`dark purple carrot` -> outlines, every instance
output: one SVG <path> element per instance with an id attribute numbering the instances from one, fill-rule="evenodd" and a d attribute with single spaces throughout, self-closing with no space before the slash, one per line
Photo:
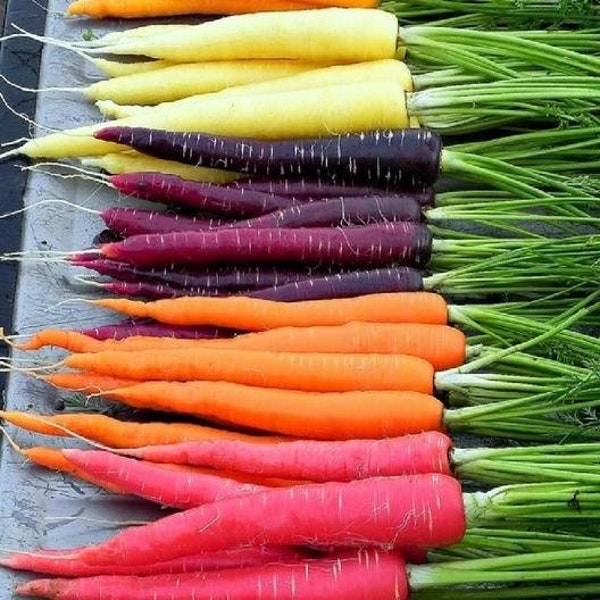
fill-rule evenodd
<path id="1" fill-rule="evenodd" d="M 123 236 L 163 233 L 170 233 L 178 231 L 205 231 L 211 229 L 231 227 L 266 228 L 283 227 L 287 228 L 362 225 L 386 222 L 407 221 L 419 222 L 421 218 L 421 204 L 409 194 L 397 195 L 366 197 L 359 196 L 328 199 L 302 204 L 250 219 L 228 223 L 215 219 L 205 219 L 161 212 L 117 207 L 105 210 L 101 214 L 107 226 L 112 230 Z"/>
<path id="2" fill-rule="evenodd" d="M 82 261 L 73 260 L 71 263 L 94 271 L 101 275 L 110 277 L 116 280 L 131 283 L 142 282 L 160 284 L 179 289 L 201 288 L 220 292 L 238 292 L 242 290 L 270 288 L 314 277 L 314 273 L 308 268 L 299 268 L 295 269 L 265 265 L 261 266 L 233 265 L 220 268 L 189 270 L 172 266 L 161 268 L 138 268 L 128 263 L 105 259 L 89 259 Z"/>
<path id="3" fill-rule="evenodd" d="M 115 339 L 118 340 L 136 336 L 161 337 L 170 337 L 184 339 L 214 339 L 222 337 L 231 337 L 235 332 L 226 329 L 210 327 L 188 327 L 167 325 L 153 321 L 147 320 L 143 320 L 128 319 L 118 323 L 101 326 L 80 331 L 84 334 L 99 340 Z"/>
<path id="4" fill-rule="evenodd" d="M 126 195 L 154 202 L 197 210 L 215 212 L 237 217 L 255 217 L 292 206 L 298 202 L 288 198 L 280 197 L 269 193 L 257 192 L 240 188 L 233 188 L 183 179 L 178 176 L 147 172 L 111 176 L 108 181 L 120 192 Z"/>
<path id="5" fill-rule="evenodd" d="M 155 300 L 171 298 L 176 298 L 184 296 L 215 296 L 219 295 L 217 291 L 204 288 L 197 288 L 193 287 L 184 289 L 180 288 L 175 288 L 164 284 L 145 282 L 128 282 L 116 281 L 104 282 L 88 281 L 88 283 L 106 292 L 125 297 L 141 298 L 145 298 L 149 300 Z"/>
<path id="6" fill-rule="evenodd" d="M 307 179 L 303 178 L 285 179 L 239 179 L 227 184 L 226 187 L 239 189 L 241 188 L 258 192 L 274 194 L 278 196 L 289 197 L 302 202 L 319 200 L 326 198 L 357 196 L 375 196 L 390 192 L 392 188 L 384 183 L 379 187 L 371 187 L 346 184 L 342 182 L 336 184 L 321 178 Z M 433 191 L 430 187 L 423 195 L 423 205 L 433 205 Z"/>
<path id="7" fill-rule="evenodd" d="M 192 132 L 173 132 L 141 128 L 107 127 L 94 134 L 99 140 L 123 144 L 150 155 L 194 165 L 229 170 L 266 178 L 275 177 L 322 178 L 336 183 L 345 182 L 360 185 L 388 185 L 395 188 L 417 188 L 434 183 L 440 174 L 442 144 L 440 136 L 423 129 L 386 130 L 326 137 L 278 141 L 265 141 L 218 136 Z"/>
<path id="8" fill-rule="evenodd" d="M 393 267 L 385 269 L 376 269 L 365 271 L 357 271 L 312 277 L 305 280 L 255 291 L 250 294 L 252 297 L 283 302 L 294 302 L 299 301 L 354 297 L 368 294 L 398 292 L 422 291 L 424 287 L 422 275 L 415 269 L 408 267 Z"/>
<path id="9" fill-rule="evenodd" d="M 151 233 L 169 233 L 182 230 L 206 230 L 225 225 L 224 221 L 220 219 L 211 219 L 185 216 L 171 213 L 122 207 L 110 207 L 100 212 L 100 216 L 109 229 L 123 236 L 140 235 Z"/>
<path id="10" fill-rule="evenodd" d="M 394 263 L 409 266 L 422 266 L 428 263 L 432 250 L 432 237 L 427 228 L 420 223 L 400 222 L 345 228 L 266 229 L 226 229 L 204 232 L 178 232 L 170 234 L 134 236 L 122 241 L 101 246 L 95 258 L 100 256 L 129 263 L 139 267 L 158 267 L 176 264 L 201 266 L 222 263 L 243 263 L 292 264 L 347 267 L 386 266 Z M 71 258 L 78 260 L 82 254 L 76 254 Z"/>

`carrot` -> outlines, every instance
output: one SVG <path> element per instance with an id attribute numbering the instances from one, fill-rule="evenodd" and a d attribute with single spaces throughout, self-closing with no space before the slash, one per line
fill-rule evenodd
<path id="1" fill-rule="evenodd" d="M 448 324 L 448 306 L 441 295 L 424 292 L 419 293 L 396 293 L 365 295 L 353 298 L 300 302 L 291 304 L 241 297 L 217 298 L 187 298 L 150 302 L 115 299 L 102 299 L 91 301 L 93 305 L 113 310 L 132 317 L 147 318 L 174 325 L 211 325 L 249 331 L 258 331 L 286 326 L 338 325 L 354 321 L 394 323 L 411 323 Z"/>
<path id="2" fill-rule="evenodd" d="M 247 59 L 279 59 L 283 58 L 324 62 L 357 62 L 395 57 L 397 49 L 398 21 L 395 16 L 385 12 L 356 8 L 346 9 L 332 8 L 314 10 L 241 15 L 204 23 L 186 29 L 186 45 L 181 45 L 181 33 L 178 29 L 155 36 L 133 37 L 122 36 L 118 41 L 97 39 L 85 52 L 92 54 L 140 55 L 155 58 L 164 58 L 180 63 L 210 60 Z M 310 44 L 304 43 L 309 38 Z"/>
<path id="3" fill-rule="evenodd" d="M 187 423 L 166 423 L 156 422 L 140 423 L 129 421 L 121 421 L 104 415 L 79 413 L 55 415 L 39 415 L 14 411 L 0 411 L 0 418 L 18 427 L 44 435 L 63 436 L 74 434 L 113 448 L 125 448 L 149 446 L 159 444 L 166 444 L 217 439 L 237 439 L 252 443 L 262 443 L 279 441 L 282 439 L 265 436 L 253 436 L 231 431 Z"/>
<path id="4" fill-rule="evenodd" d="M 106 482 L 100 478 L 90 474 L 85 470 L 78 467 L 71 463 L 64 455 L 61 450 L 47 447 L 33 447 L 26 449 L 18 449 L 19 453 L 38 466 L 41 466 L 53 470 L 67 473 L 78 478 L 91 483 L 116 494 L 123 494 L 127 493 L 120 487 L 111 483 Z"/>
<path id="5" fill-rule="evenodd" d="M 441 431 L 445 429 L 443 403 L 433 396 L 419 393 L 390 391 L 370 392 L 318 393 L 255 387 L 223 382 L 196 382 L 187 383 L 167 382 L 146 382 L 106 393 L 105 397 L 136 407 L 183 413 L 271 432 L 312 439 L 341 440 L 356 438 L 381 438 L 433 430 Z"/>
<path id="6" fill-rule="evenodd" d="M 108 324 L 79 331 L 80 333 L 99 340 L 113 339 L 116 340 L 134 336 L 165 337 L 192 339 L 200 339 L 226 337 L 230 336 L 234 334 L 234 330 L 220 329 L 209 327 L 201 327 L 170 326 L 156 322 L 145 320 L 128 319 L 118 323 Z"/>
<path id="7" fill-rule="evenodd" d="M 33 571 L 50 575 L 60 575 L 70 577 L 84 577 L 96 575 L 126 575 L 145 576 L 165 574 L 199 573 L 205 571 L 217 571 L 223 569 L 235 569 L 244 567 L 298 559 L 306 557 L 307 553 L 299 549 L 283 547 L 263 547 L 249 546 L 247 547 L 212 553 L 205 553 L 183 557 L 169 561 L 134 566 L 125 564 L 102 568 L 88 566 L 80 561 L 63 560 L 57 564 L 52 558 L 52 553 L 48 552 L 47 557 L 41 552 L 33 556 L 29 553 L 15 553 L 5 558 L 0 556 L 0 565 L 16 570 Z"/>
<path id="8" fill-rule="evenodd" d="M 133 173 L 152 173 L 157 172 L 166 173 L 192 181 L 207 183 L 218 185 L 234 181 L 239 175 L 232 172 L 213 169 L 206 169 L 148 156 L 137 152 L 125 151 L 123 147 L 115 147 L 113 152 L 102 153 L 98 158 L 88 158 L 81 161 L 83 166 L 94 167 L 115 175 Z"/>
<path id="9" fill-rule="evenodd" d="M 235 61 L 216 61 L 180 64 L 175 64 L 156 70 L 151 70 L 98 81 L 83 89 L 73 88 L 92 100 L 109 100 L 121 104 L 150 105 L 182 99 L 195 95 L 217 92 L 221 90 L 268 80 L 286 77 L 314 69 L 322 68 L 324 64 L 304 61 L 280 60 L 239 60 Z M 157 82 L 162 79 L 162 85 L 157 86 Z"/>
<path id="10" fill-rule="evenodd" d="M 109 483 L 124 492 L 162 505 L 180 509 L 186 509 L 231 497 L 263 491 L 266 487 L 255 484 L 240 482 L 217 473 L 212 474 L 208 471 L 181 471 L 176 469 L 166 468 L 148 461 L 139 461 L 107 452 L 95 451 L 62 450 L 67 462 L 75 466 L 79 473 L 83 473 L 86 477 Z"/>
<path id="11" fill-rule="evenodd" d="M 426 360 L 404 355 L 321 353 L 300 353 L 221 349 L 217 352 L 209 348 L 198 348 L 191 352 L 184 350 L 152 350 L 136 353 L 127 353 L 112 351 L 93 353 L 71 354 L 61 362 L 65 367 L 90 371 L 100 374 L 140 380 L 169 381 L 225 381 L 261 387 L 324 392 L 339 392 L 359 390 L 397 390 L 418 392 L 428 394 L 433 393 L 434 368 Z"/>
<path id="12" fill-rule="evenodd" d="M 112 389 L 116 389 L 134 384 L 135 380 L 85 373 L 69 372 L 63 373 L 54 373 L 40 376 L 43 380 L 58 388 L 81 392 L 87 394 L 93 394 L 105 392 Z"/>
<path id="13" fill-rule="evenodd" d="M 465 335 L 459 330 L 450 326 L 406 323 L 399 324 L 352 322 L 344 325 L 304 327 L 283 327 L 262 332 L 239 335 L 233 338 L 218 340 L 182 340 L 170 338 L 135 337 L 117 341 L 111 340 L 99 341 L 79 333 L 50 330 L 43 330 L 31 338 L 28 343 L 19 345 L 20 349 L 35 349 L 48 345 L 58 346 L 73 352 L 83 352 L 90 353 L 111 350 L 133 352 L 149 350 L 192 349 L 204 347 L 222 349 L 254 350 L 282 352 L 355 353 L 405 354 L 423 358 L 432 364 L 435 370 L 444 370 L 464 364 L 467 349 Z"/>
<path id="14" fill-rule="evenodd" d="M 148 525 L 123 531 L 102 543 L 69 553 L 70 558 L 82 560 L 90 565 L 135 564 L 163 561 L 200 552 L 233 548 L 248 544 L 259 545 L 303 545 L 332 547 L 356 544 L 357 539 L 363 546 L 432 548 L 459 542 L 466 530 L 465 508 L 459 483 L 452 478 L 434 474 L 402 477 L 374 478 L 346 483 L 311 484 L 297 487 L 273 489 L 223 500 L 168 516 Z"/>
<path id="15" fill-rule="evenodd" d="M 218 469 L 232 469 L 267 477 L 271 476 L 294 480 L 303 480 L 315 482 L 337 481 L 341 482 L 380 476 L 391 476 L 433 473 L 452 475 L 451 457 L 452 441 L 448 436 L 440 432 L 427 432 L 421 434 L 375 440 L 352 440 L 336 442 L 326 441 L 299 440 L 283 444 L 254 446 L 241 442 L 217 441 L 157 446 L 148 446 L 127 452 L 128 455 L 145 461 L 203 466 Z M 74 456 L 68 451 L 67 458 L 79 467 L 99 477 L 106 478 L 107 474 L 101 469 L 91 470 L 83 461 L 84 456 Z M 115 479 L 114 483 L 124 485 Z"/>
<path id="16" fill-rule="evenodd" d="M 71 580 L 67 579 L 42 579 L 19 584 L 15 591 L 22 595 L 60 600 L 168 600 L 213 600 L 222 598 L 254 600 L 259 592 L 261 600 L 279 600 L 329 598 L 349 600 L 391 599 L 408 600 L 408 583 L 403 559 L 395 553 L 378 553 L 362 551 L 305 560 L 295 559 L 267 562 L 259 566 L 213 572 L 187 574 L 176 576 L 166 575 L 140 578 L 128 577 L 94 577 Z"/>
<path id="17" fill-rule="evenodd" d="M 87 16 L 95 18 L 141 18 L 198 14 L 215 15 L 240 14 L 269 11 L 300 10 L 313 8 L 316 3 L 293 0 L 254 0 L 251 4 L 238 0 L 154 0 L 150 5 L 142 0 L 76 0 L 68 6 L 66 15 L 71 16 Z M 338 5 L 335 1 L 325 5 Z"/>
<path id="18" fill-rule="evenodd" d="M 269 94 L 229 95 L 214 94 L 209 97 L 199 96 L 193 104 L 187 99 L 153 107 L 131 117 L 109 122 L 67 130 L 31 140 L 22 145 L 0 155 L 2 159 L 24 154 L 30 158 L 69 158 L 86 156 L 90 157 L 122 151 L 126 147 L 95 139 L 92 134 L 108 126 L 126 126 L 179 131 L 201 131 L 222 135 L 269 139 L 295 138 L 327 135 L 333 132 L 357 132 L 378 129 L 397 129 L 409 126 L 405 91 L 402 84 L 390 80 L 344 85 L 333 85 L 299 91 L 288 91 Z M 85 161 L 84 164 L 102 166 L 114 173 L 114 168 L 102 161 Z M 183 177 L 199 179 L 188 166 Z M 160 171 L 164 169 L 155 166 L 145 170 Z M 168 163 L 166 171 L 173 172 L 173 167 Z M 382 10 L 365 12 L 385 14 Z M 215 176 L 210 172 L 201 177 Z M 230 180 L 236 177 L 226 172 Z M 182 47 L 178 35 L 177 46 Z"/>

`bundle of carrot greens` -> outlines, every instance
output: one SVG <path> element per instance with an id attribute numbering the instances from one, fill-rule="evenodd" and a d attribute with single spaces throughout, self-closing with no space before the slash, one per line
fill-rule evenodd
<path id="1" fill-rule="evenodd" d="M 19 595 L 65 600 L 303 599 L 594 598 L 600 585 L 598 337 L 591 333 L 600 316 L 598 206 L 600 55 L 595 31 L 596 7 L 530 0 L 511 11 L 504 0 L 387 0 L 378 11 L 374 1 L 256 2 L 249 13 L 198 24 L 152 25 L 75 43 L 38 38 L 71 51 L 114 77 L 83 88 L 54 88 L 40 93 L 81 93 L 113 121 L 52 133 L 8 151 L 1 158 L 83 159 L 83 166 L 51 163 L 65 177 L 82 176 L 124 195 L 166 206 L 163 210 L 115 206 L 90 212 L 108 227 L 88 250 L 13 253 L 2 260 L 43 260 L 95 272 L 103 278 L 80 281 L 111 296 L 81 300 L 88 308 L 110 310 L 126 319 L 113 325 L 93 324 L 84 331 L 44 328 L 25 340 L 3 337 L 14 353 L 1 367 L 77 395 L 90 411 L 48 415 L 8 410 L 0 412 L 6 424 L 63 442 L 25 447 L 2 430 L 13 450 L 39 466 L 58 470 L 112 493 L 134 496 L 170 509 L 168 515 L 86 547 L 13 552 L 0 559 L 2 566 L 49 576 L 17 585 Z M 76 0 L 67 12 L 97 17 L 249 12 L 246 3 L 187 2 L 147 3 Z M 49 347 L 63 352 L 32 362 L 29 353 Z M 519 30 L 523 20 L 535 19 L 536 29 Z M 132 410 L 140 422 L 114 418 Z"/>

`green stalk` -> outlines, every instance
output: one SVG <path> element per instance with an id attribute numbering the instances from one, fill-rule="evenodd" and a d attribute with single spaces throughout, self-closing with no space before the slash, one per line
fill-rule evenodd
<path id="1" fill-rule="evenodd" d="M 454 134 L 473 133 L 491 125 L 501 126 L 522 121 L 539 120 L 552 123 L 580 123 L 585 119 L 595 118 L 600 96 L 600 87 L 595 77 L 550 77 L 541 80 L 526 78 L 432 89 L 407 94 L 407 103 L 409 114 L 418 118 L 422 125 L 442 133 Z M 594 103 L 591 107 L 582 106 L 580 111 L 575 111 L 563 103 L 567 100 L 588 100 Z"/>
<path id="2" fill-rule="evenodd" d="M 535 552 L 543 552 L 587 548 L 596 548 L 600 546 L 600 536 L 578 534 L 573 531 L 556 533 L 544 531 L 537 531 L 529 528 L 521 529 L 507 529 L 503 528 L 495 529 L 488 527 L 484 528 L 471 528 L 459 543 L 445 548 L 430 550 L 427 554 L 428 562 L 496 557 Z"/>
<path id="3" fill-rule="evenodd" d="M 583 0 L 572 2 L 553 0 L 549 2 L 542 0 L 522 0 L 516 4 L 513 0 L 482 0 L 475 2 L 471 0 L 385 0 L 380 7 L 412 22 L 431 21 L 433 16 L 441 20 L 453 19 L 456 25 L 461 24 L 460 15 L 467 15 L 466 26 L 473 26 L 474 22 L 472 15 L 476 16 L 475 22 L 481 26 L 495 28 L 505 25 L 516 28 L 531 29 L 535 26 L 564 25 L 563 24 L 587 27 L 600 25 L 600 8 L 591 0 Z"/>
<path id="4" fill-rule="evenodd" d="M 408 56 L 410 60 L 412 47 L 421 50 L 421 55 L 429 49 L 433 50 L 432 57 L 438 57 L 444 52 L 447 61 L 454 61 L 454 55 L 459 49 L 463 54 L 460 62 L 469 69 L 478 70 L 480 64 L 484 59 L 482 55 L 490 56 L 497 61 L 498 67 L 496 74 L 490 73 L 493 79 L 502 79 L 502 63 L 505 59 L 521 61 L 526 64 L 541 68 L 550 73 L 570 75 L 598 75 L 600 71 L 600 58 L 547 44 L 541 41 L 514 35 L 506 31 L 499 32 L 443 27 L 412 26 L 399 28 L 399 43 L 408 49 Z M 473 62 L 465 65 L 464 60 L 470 52 L 474 58 Z M 513 73 L 513 77 L 519 75 Z"/>

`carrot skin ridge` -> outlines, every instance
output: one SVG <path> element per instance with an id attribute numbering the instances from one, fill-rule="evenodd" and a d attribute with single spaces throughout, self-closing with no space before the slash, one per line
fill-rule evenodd
<path id="1" fill-rule="evenodd" d="M 302 440 L 292 441 L 286 444 L 266 444 L 258 446 L 236 441 L 220 441 L 143 447 L 130 454 L 145 461 L 174 463 L 223 469 L 234 469 L 267 477 L 278 477 L 316 482 L 336 481 L 341 482 L 372 477 L 439 473 L 450 476 L 452 472 L 449 455 L 453 443 L 448 436 L 439 432 L 427 432 L 422 434 L 376 440 L 352 440 L 340 442 L 329 442 Z M 69 461 L 89 471 L 87 466 L 68 453 Z M 108 474 L 99 469 L 90 472 L 106 479 Z M 110 480 L 122 485 L 119 480 Z"/>
<path id="2" fill-rule="evenodd" d="M 429 131 L 415 128 L 409 129 L 378 131 L 336 136 L 267 142 L 251 139 L 243 139 L 192 132 L 172 132 L 152 129 L 120 127 L 103 128 L 94 134 L 97 139 L 122 144 L 159 158 L 173 160 L 192 165 L 230 170 L 259 177 L 328 177 L 335 182 L 339 180 L 360 184 L 383 180 L 394 187 L 417 188 L 434 183 L 439 176 L 442 145 L 441 138 Z"/>
<path id="3" fill-rule="evenodd" d="M 191 231 L 159 235 L 132 236 L 121 242 L 101 245 L 100 252 L 106 258 L 127 262 L 140 267 L 164 267 L 172 264 L 206 266 L 213 264 L 239 262 L 278 264 L 327 265 L 345 267 L 387 266 L 393 263 L 408 266 L 418 267 L 426 265 L 430 261 L 432 250 L 432 237 L 428 229 L 420 223 L 400 222 L 342 228 L 261 229 L 225 229 L 205 232 Z"/>
<path id="4" fill-rule="evenodd" d="M 436 474 L 374 478 L 346 483 L 326 483 L 280 488 L 232 498 L 174 514 L 138 528 L 122 531 L 104 542 L 73 553 L 73 557 L 93 565 L 130 564 L 163 561 L 199 552 L 226 549 L 250 543 L 257 545 L 304 545 L 331 547 L 354 545 L 359 539 L 362 546 L 393 548 L 411 547 L 432 548 L 456 543 L 464 536 L 466 525 L 461 486 L 455 479 Z M 384 506 L 385 510 L 373 509 Z"/>
<path id="5" fill-rule="evenodd" d="M 405 563 L 399 554 L 392 552 L 376 552 L 372 550 L 360 550 L 319 558 L 275 561 L 261 565 L 235 569 L 175 575 L 163 575 L 141 578 L 110 576 L 76 579 L 41 579 L 17 585 L 16 592 L 24 595 L 61 600 L 147 600 L 150 593 L 154 600 L 211 600 L 215 598 L 238 598 L 242 600 L 253 600 L 256 596 L 256 588 L 260 589 L 262 600 L 276 600 L 298 598 L 343 598 L 347 600 L 369 600 L 373 598 L 401 600 L 409 600 L 408 581 Z"/>

